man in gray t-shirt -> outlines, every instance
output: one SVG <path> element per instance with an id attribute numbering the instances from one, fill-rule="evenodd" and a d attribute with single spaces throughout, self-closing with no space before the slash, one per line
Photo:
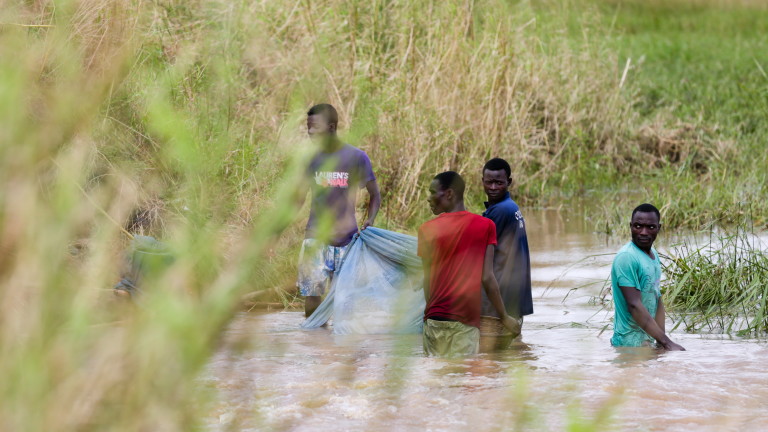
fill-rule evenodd
<path id="1" fill-rule="evenodd" d="M 363 222 L 362 229 L 372 226 L 380 206 L 381 198 L 370 160 L 365 152 L 341 141 L 336 134 L 338 115 L 335 109 L 329 103 L 312 106 L 307 115 L 307 128 L 310 136 L 321 148 L 310 163 L 306 174 L 312 195 L 310 212 L 299 260 L 297 285 L 305 300 L 305 315 L 310 316 L 320 303 L 321 298 L 335 273 L 346 249 L 358 229 L 355 213 L 355 202 L 358 189 L 365 187 L 371 197 L 367 209 L 367 219 Z"/>

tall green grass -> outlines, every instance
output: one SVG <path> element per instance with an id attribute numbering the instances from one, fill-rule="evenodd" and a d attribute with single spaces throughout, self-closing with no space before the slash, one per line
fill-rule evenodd
<path id="1" fill-rule="evenodd" d="M 287 114 L 302 111 L 314 102 L 329 101 L 340 109 L 344 138 L 371 154 L 384 194 L 383 223 L 409 229 L 427 217 L 422 185 L 431 174 L 451 168 L 475 178 L 487 157 L 502 156 L 514 162 L 514 196 L 527 206 L 551 206 L 578 199 L 592 200 L 594 218 L 615 221 L 612 210 L 652 199 L 665 208 L 667 225 L 697 228 L 714 220 L 729 223 L 717 209 L 764 194 L 765 174 L 757 168 L 764 148 L 761 125 L 752 121 L 751 135 L 742 133 L 742 118 L 756 118 L 765 106 L 749 101 L 768 89 L 759 76 L 765 8 L 715 4 L 695 6 L 689 1 L 609 3 L 577 1 L 516 2 L 484 1 L 405 4 L 383 1 L 351 3 L 330 0 L 296 5 L 278 2 L 167 4 L 158 10 L 157 18 L 146 31 L 138 61 L 156 71 L 181 59 L 191 63 L 181 86 L 173 91 L 174 101 L 205 111 L 200 120 L 215 128 L 226 124 L 229 141 L 227 165 L 215 179 L 226 193 L 238 196 L 238 205 L 227 209 L 247 224 L 281 166 L 286 147 L 296 144 L 285 138 Z M 131 127 L 120 133 L 123 146 L 103 148 L 108 160 L 139 162 L 136 168 L 169 171 L 167 164 L 135 145 L 144 126 L 132 100 L 145 89 L 144 80 L 157 78 L 150 74 L 130 74 L 114 103 L 110 122 Z M 217 68 L 231 68 L 225 91 L 214 78 Z M 478 208 L 482 198 L 477 181 L 470 185 L 471 202 Z M 698 12 L 693 19 L 681 18 L 675 10 Z M 743 86 L 741 92 L 722 91 L 734 83 Z M 765 221 L 766 208 L 759 207 L 754 214 Z M 210 61 L 226 52 L 226 63 Z M 708 72 L 719 70 L 716 82 Z"/>
<path id="2" fill-rule="evenodd" d="M 738 210 L 749 206 L 752 210 L 753 222 L 758 229 L 768 227 L 768 214 L 763 197 L 768 193 L 768 175 L 763 167 L 768 166 L 767 129 L 764 120 L 768 111 L 768 41 L 764 36 L 768 28 L 768 4 L 760 1 L 687 1 L 632 1 L 599 2 L 604 24 L 612 27 L 617 37 L 609 42 L 627 71 L 626 80 L 634 90 L 633 109 L 641 120 L 640 133 L 645 136 L 640 144 L 649 151 L 639 163 L 637 173 L 624 179 L 623 186 L 636 201 L 649 200 L 662 208 L 667 227 L 707 228 L 713 224 L 737 225 L 742 217 Z M 622 199 L 611 191 L 605 196 L 610 203 L 594 213 L 599 227 L 606 218 L 615 221 L 620 219 L 610 215 L 611 206 Z"/>
<path id="3" fill-rule="evenodd" d="M 279 234 L 289 225 L 296 211 L 289 202 L 264 207 L 251 223 L 233 227 L 233 210 L 239 208 L 239 195 L 221 192 L 237 135 L 228 127 L 233 69 L 228 66 L 230 51 L 212 51 L 210 78 L 189 94 L 200 68 L 194 46 L 185 47 L 172 62 L 150 61 L 153 37 L 164 38 L 172 27 L 160 6 L 131 1 L 63 2 L 22 5 L 0 11 L 0 178 L 0 376 L 0 429 L 8 431 L 196 430 L 210 394 L 195 379 L 221 341 L 219 337 L 238 306 L 240 296 L 251 287 Z M 146 279 L 140 308 L 123 305 L 112 300 L 111 287 L 118 279 L 121 251 L 130 235 L 121 225 L 137 207 L 164 219 L 157 231 L 178 258 L 166 271 Z M 282 180 L 260 198 L 264 203 L 288 192 L 298 166 L 285 156 L 279 173 Z M 216 30 L 215 45 L 229 34 L 225 27 Z"/>

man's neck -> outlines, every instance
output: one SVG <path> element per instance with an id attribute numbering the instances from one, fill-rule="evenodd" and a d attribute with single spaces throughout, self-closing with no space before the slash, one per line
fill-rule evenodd
<path id="1" fill-rule="evenodd" d="M 461 202 L 457 202 L 452 209 L 447 212 L 448 213 L 459 212 L 466 211 L 466 209 L 463 201 L 459 201 Z"/>
<path id="2" fill-rule="evenodd" d="M 487 202 L 488 202 L 489 205 L 494 205 L 499 203 L 503 201 L 507 198 L 508 194 L 509 193 L 504 193 L 499 199 L 495 200 L 493 200 L 489 198 Z"/>
<path id="3" fill-rule="evenodd" d="M 651 258 L 654 259 L 654 256 L 652 252 L 652 245 L 648 248 L 647 249 L 640 246 L 633 242 L 634 245 L 643 252 Z"/>
<path id="4" fill-rule="evenodd" d="M 336 135 L 331 135 L 333 136 L 329 136 L 323 141 L 321 150 L 325 153 L 333 153 L 339 150 L 343 145 Z"/>

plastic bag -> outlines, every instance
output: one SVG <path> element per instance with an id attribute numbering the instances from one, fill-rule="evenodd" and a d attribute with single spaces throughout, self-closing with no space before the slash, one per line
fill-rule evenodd
<path id="1" fill-rule="evenodd" d="M 369 227 L 354 238 L 333 280 L 329 293 L 317 309 L 300 327 L 307 329 L 320 327 L 333 316 L 333 334 L 370 334 L 421 333 L 425 303 L 423 289 L 423 277 L 421 260 L 417 255 L 417 241 L 415 237 L 373 227 Z"/>

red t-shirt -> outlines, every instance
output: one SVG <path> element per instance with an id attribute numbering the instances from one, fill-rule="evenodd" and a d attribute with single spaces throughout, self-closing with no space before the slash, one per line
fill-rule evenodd
<path id="1" fill-rule="evenodd" d="M 424 224 L 419 228 L 418 239 L 418 254 L 426 263 L 431 261 L 429 295 L 423 319 L 438 317 L 457 321 L 479 328 L 480 322 L 482 277 L 485 254 L 487 246 L 497 244 L 495 224 L 489 219 L 465 211 L 442 214 Z"/>

